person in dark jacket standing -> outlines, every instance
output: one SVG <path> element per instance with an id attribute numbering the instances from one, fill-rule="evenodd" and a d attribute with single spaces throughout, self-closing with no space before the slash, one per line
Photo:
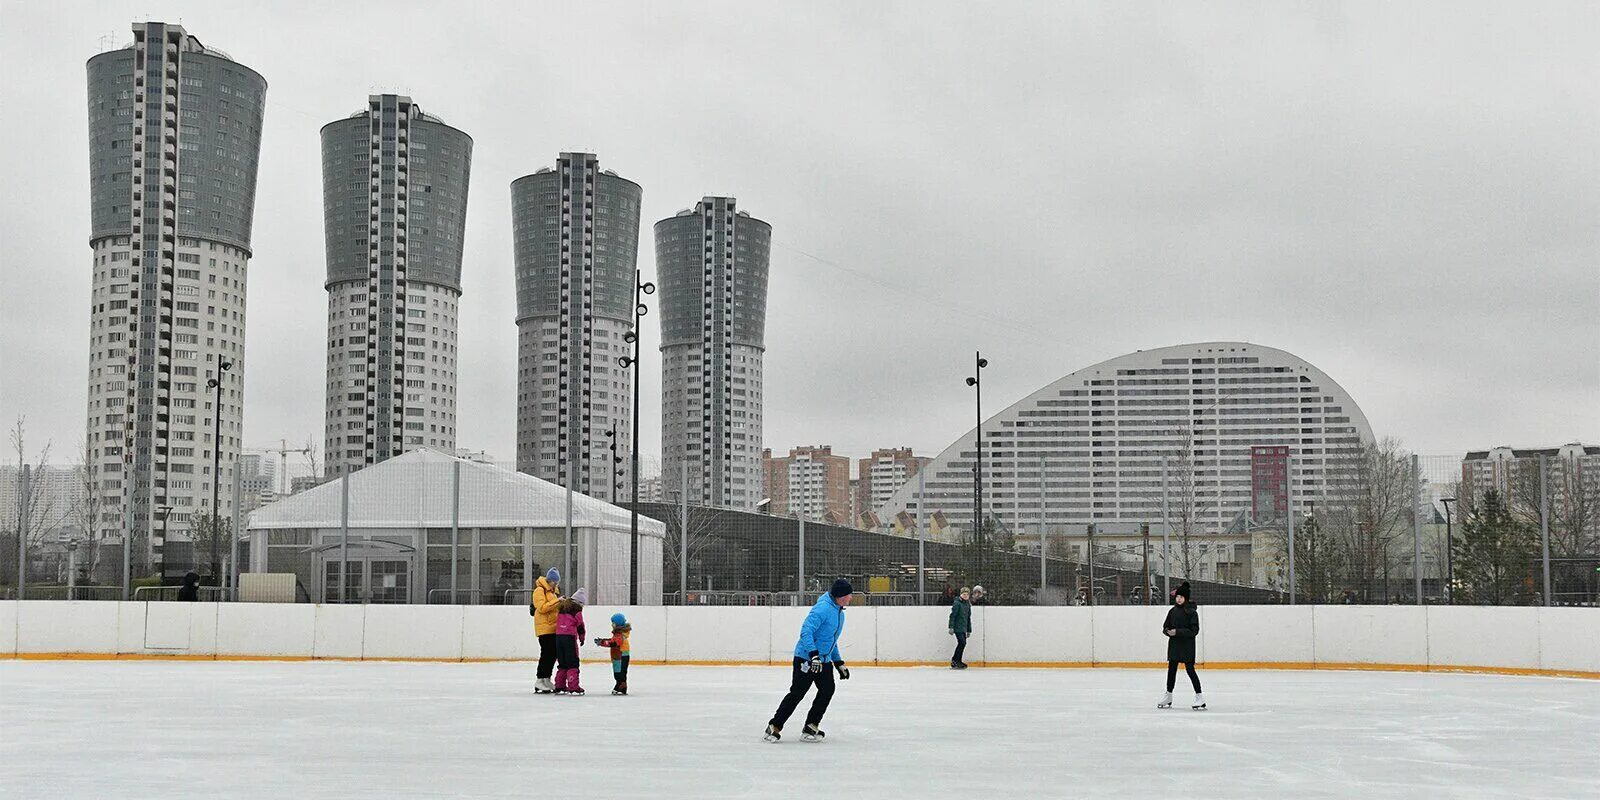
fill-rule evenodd
<path id="1" fill-rule="evenodd" d="M 177 594 L 177 600 L 187 602 L 197 602 L 199 599 L 198 592 L 200 576 L 196 572 L 190 571 L 185 574 L 183 583 Z"/>
<path id="2" fill-rule="evenodd" d="M 1172 693 L 1175 683 L 1177 666 L 1181 662 L 1184 666 L 1196 695 L 1191 708 L 1197 710 L 1207 709 L 1199 678 L 1194 667 L 1196 656 L 1196 641 L 1200 628 L 1197 610 L 1193 604 L 1190 585 L 1185 581 L 1173 592 L 1173 603 L 1162 626 L 1163 634 L 1168 638 L 1166 690 L 1157 708 L 1170 708 L 1172 704 Z"/>
<path id="3" fill-rule="evenodd" d="M 852 587 L 848 580 L 841 578 L 834 582 L 829 592 L 819 598 L 804 620 L 794 652 L 791 687 L 770 720 L 764 736 L 766 741 L 777 742 L 781 737 L 782 728 L 813 684 L 817 687 L 817 694 L 807 715 L 801 738 L 807 741 L 820 741 L 825 735 L 819 727 L 835 689 L 833 672 L 837 671 L 840 680 L 849 680 L 850 674 L 839 653 L 838 644 L 844 625 L 844 610 L 851 601 Z"/>
<path id="4" fill-rule="evenodd" d="M 972 631 L 971 621 L 972 613 L 968 587 L 962 587 L 958 595 L 952 600 L 949 621 L 949 631 L 958 641 L 951 660 L 950 668 L 959 670 L 969 668 L 962 659 L 968 638 Z"/>

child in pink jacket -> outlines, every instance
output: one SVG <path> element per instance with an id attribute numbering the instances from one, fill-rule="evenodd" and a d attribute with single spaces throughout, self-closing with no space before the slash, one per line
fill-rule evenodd
<path id="1" fill-rule="evenodd" d="M 584 691 L 579 684 L 579 645 L 586 633 L 582 610 L 587 601 L 586 589 L 580 587 L 570 598 L 562 601 L 556 623 L 558 666 L 554 690 L 555 694 L 583 695 Z"/>

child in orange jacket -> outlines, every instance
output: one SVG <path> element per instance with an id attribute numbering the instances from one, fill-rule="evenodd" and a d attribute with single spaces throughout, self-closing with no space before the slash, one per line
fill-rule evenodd
<path id="1" fill-rule="evenodd" d="M 627 695 L 627 673 L 630 656 L 629 638 L 631 631 L 631 626 L 622 613 L 614 613 L 610 619 L 612 626 L 612 635 L 608 638 L 595 638 L 594 643 L 599 646 L 609 647 L 612 661 L 615 683 L 612 695 Z"/>

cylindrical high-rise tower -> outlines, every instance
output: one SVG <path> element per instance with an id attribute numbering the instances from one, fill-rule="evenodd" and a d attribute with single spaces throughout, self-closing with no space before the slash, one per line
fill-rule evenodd
<path id="1" fill-rule="evenodd" d="M 662 413 L 662 482 L 668 493 L 682 482 L 682 463 L 688 460 L 688 496 L 692 502 L 715 507 L 754 508 L 762 493 L 762 433 L 764 332 L 772 226 L 737 209 L 734 197 L 705 197 L 694 207 L 655 224 L 657 275 L 661 289 Z"/>
<path id="2" fill-rule="evenodd" d="M 642 187 L 599 167 L 596 155 L 562 152 L 556 165 L 512 182 L 518 337 L 517 469 L 597 498 L 612 500 L 618 480 L 608 431 L 617 428 L 616 454 L 624 458 L 631 451 L 632 373 L 617 360 L 631 352 L 622 338 L 632 325 Z"/>
<path id="3" fill-rule="evenodd" d="M 187 535 L 193 522 L 211 514 L 214 488 L 229 486 L 241 443 L 247 274 L 266 81 L 260 74 L 201 42 L 176 24 L 134 23 L 134 44 L 87 61 L 93 256 L 86 457 L 98 492 L 95 536 L 132 535 L 136 571 L 161 558 L 165 535 Z M 217 510 L 225 521 L 231 514 L 231 492 L 223 490 Z M 220 475 L 213 475 L 214 454 L 220 449 Z M 216 434 L 218 389 L 220 393 L 220 441 Z"/>
<path id="4" fill-rule="evenodd" d="M 365 110 L 322 127 L 328 306 L 325 439 L 326 475 L 337 476 L 423 446 L 454 453 L 456 438 L 457 336 L 464 231 L 472 145 L 471 136 L 424 112 L 407 97 L 387 94 L 370 96 Z"/>

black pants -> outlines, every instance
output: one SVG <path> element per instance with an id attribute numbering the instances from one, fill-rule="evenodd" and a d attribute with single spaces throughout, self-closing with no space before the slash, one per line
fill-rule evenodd
<path id="1" fill-rule="evenodd" d="M 578 641 L 576 636 L 558 634 L 553 637 L 556 641 L 558 667 L 562 669 L 571 669 L 578 668 L 580 664 Z"/>
<path id="2" fill-rule="evenodd" d="M 952 656 L 952 663 L 964 663 L 963 660 L 964 651 L 967 643 L 968 633 L 960 631 L 955 631 L 955 637 L 958 643 Z"/>
<path id="3" fill-rule="evenodd" d="M 558 638 L 557 634 L 545 634 L 537 636 L 540 649 L 540 654 L 536 677 L 540 679 L 547 679 L 551 677 L 557 660 L 559 647 L 557 642 Z"/>
<path id="4" fill-rule="evenodd" d="M 613 669 L 615 682 L 618 687 L 626 687 L 627 674 L 630 657 L 625 655 L 612 660 Z"/>
<path id="5" fill-rule="evenodd" d="M 770 722 L 781 728 L 793 713 L 811 686 L 815 684 L 818 692 L 806 717 L 806 724 L 811 725 L 819 724 L 826 712 L 835 690 L 834 675 L 831 664 L 823 664 L 822 671 L 815 673 L 807 672 L 808 660 L 796 657 L 794 662 L 791 688 L 780 704 Z"/>
<path id="6" fill-rule="evenodd" d="M 1200 681 L 1192 663 L 1182 661 L 1195 693 L 1200 694 L 1202 690 Z M 1167 670 L 1166 685 L 1166 691 L 1170 693 L 1173 689 L 1175 684 L 1177 666 L 1181 662 L 1169 661 Z"/>

